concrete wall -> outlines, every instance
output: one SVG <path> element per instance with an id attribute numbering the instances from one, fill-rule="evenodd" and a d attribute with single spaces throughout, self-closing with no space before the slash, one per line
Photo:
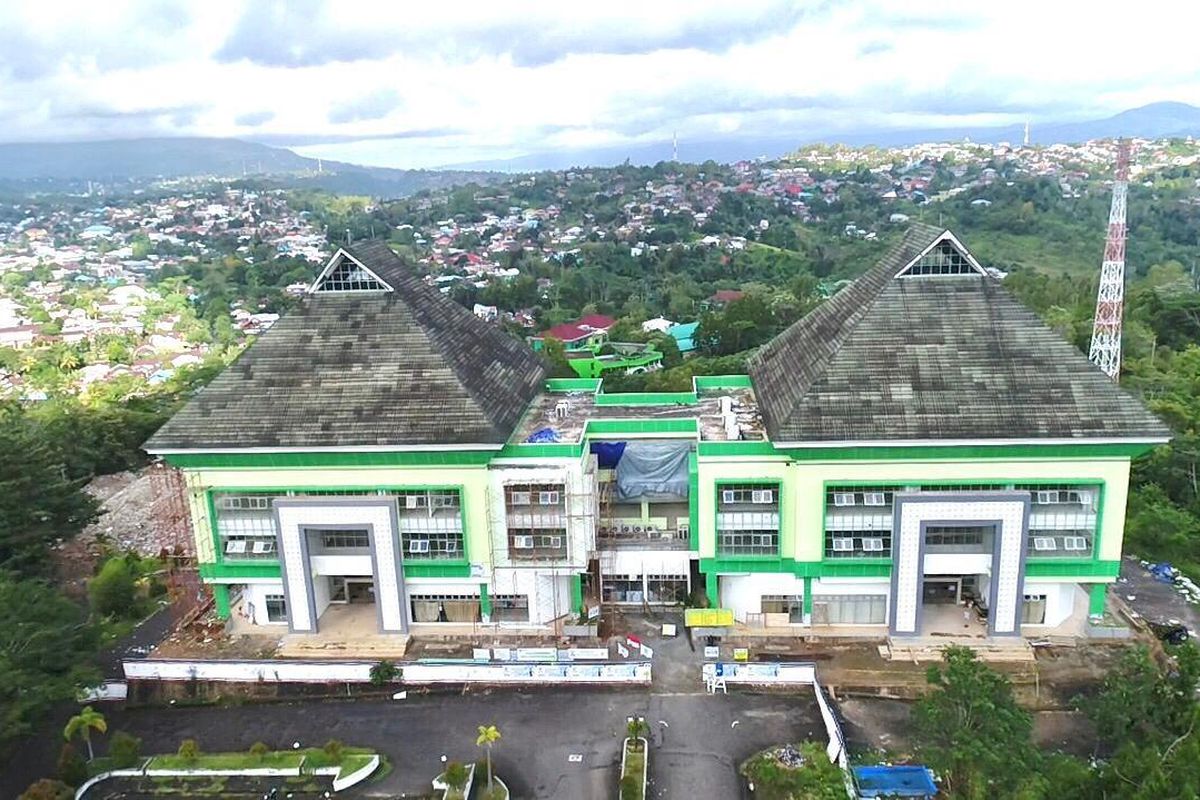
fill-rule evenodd
<path id="1" fill-rule="evenodd" d="M 721 607 L 732 609 L 736 620 L 745 623 L 747 614 L 761 614 L 761 599 L 763 595 L 791 595 L 803 597 L 804 581 L 789 574 L 775 573 L 759 573 L 751 575 L 722 575 L 719 579 L 720 603 Z"/>
<path id="2" fill-rule="evenodd" d="M 268 621 L 265 599 L 266 595 L 285 595 L 282 581 L 271 582 L 246 584 L 243 589 L 243 601 L 251 604 L 253 613 L 252 622 L 259 625 L 268 625 L 274 628 L 286 628 L 286 621 L 274 623 Z"/>
<path id="3" fill-rule="evenodd" d="M 529 483 L 563 484 L 566 488 L 566 502 L 567 558 L 550 562 L 542 561 L 538 564 L 569 568 L 577 572 L 585 570 L 589 551 L 594 549 L 597 493 L 595 472 L 586 470 L 591 456 L 580 458 L 552 459 L 544 462 L 516 463 L 510 462 L 492 467 L 489 471 L 490 508 L 489 515 L 491 526 L 490 546 L 497 567 L 521 567 L 530 565 L 528 561 L 510 559 L 508 553 L 507 518 L 504 489 L 507 485 Z"/>

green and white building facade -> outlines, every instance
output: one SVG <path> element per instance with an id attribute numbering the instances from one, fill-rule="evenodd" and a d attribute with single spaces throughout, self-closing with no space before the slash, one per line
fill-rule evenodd
<path id="1" fill-rule="evenodd" d="M 345 248 L 333 257 L 298 310 L 286 315 L 150 440 L 146 449 L 185 471 L 201 575 L 213 587 L 219 612 L 268 629 L 315 634 L 335 603 L 374 605 L 378 632 L 552 630 L 604 605 L 667 605 L 691 599 L 731 610 L 737 623 L 807 634 L 928 635 L 934 609 L 974 597 L 989 636 L 1037 635 L 1103 609 L 1104 589 L 1118 574 L 1131 459 L 1168 439 L 1169 430 L 1013 298 L 951 232 L 916 225 L 876 266 L 754 355 L 746 375 L 698 377 L 690 393 L 609 395 L 597 379 L 549 379 L 535 353 L 429 288 L 381 244 Z"/>

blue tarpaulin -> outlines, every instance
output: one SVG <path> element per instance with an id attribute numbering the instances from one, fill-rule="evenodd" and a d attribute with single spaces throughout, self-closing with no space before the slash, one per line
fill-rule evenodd
<path id="1" fill-rule="evenodd" d="M 859 798 L 887 798 L 892 797 L 915 798 L 933 798 L 937 796 L 938 789 L 928 768 L 921 766 L 860 766 L 852 769 Z"/>
<path id="2" fill-rule="evenodd" d="M 554 443 L 559 442 L 559 437 L 556 431 L 549 427 L 539 429 L 534 432 L 526 439 L 526 443 Z"/>
<path id="3" fill-rule="evenodd" d="M 1166 562 L 1151 564 L 1149 570 L 1155 579 L 1161 582 L 1168 583 L 1174 583 L 1175 577 L 1175 571 L 1171 564 Z"/>
<path id="4" fill-rule="evenodd" d="M 592 442 L 589 451 L 597 456 L 597 466 L 601 469 L 615 469 L 622 456 L 626 446 L 626 442 Z"/>

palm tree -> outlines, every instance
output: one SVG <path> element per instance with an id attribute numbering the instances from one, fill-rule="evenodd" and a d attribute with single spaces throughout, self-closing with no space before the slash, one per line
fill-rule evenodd
<path id="1" fill-rule="evenodd" d="M 491 754 L 493 744 L 501 739 L 501 734 L 496 725 L 478 726 L 477 746 L 486 747 L 486 752 L 488 779 L 488 791 L 491 792 L 493 788 L 493 776 Z"/>
<path id="2" fill-rule="evenodd" d="M 90 706 L 86 706 L 76 715 L 71 717 L 64 729 L 64 738 L 69 741 L 77 733 L 81 734 L 87 746 L 89 762 L 95 759 L 90 737 L 92 728 L 104 734 L 107 729 L 107 723 L 103 715 L 95 710 Z"/>

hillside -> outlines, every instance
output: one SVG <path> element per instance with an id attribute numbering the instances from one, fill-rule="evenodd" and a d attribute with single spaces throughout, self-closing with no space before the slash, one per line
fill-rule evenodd
<path id="1" fill-rule="evenodd" d="M 192 137 L 57 143 L 20 143 L 0 144 L 0 181 L 12 184 L 34 182 L 56 188 L 91 181 L 112 184 L 184 177 L 237 178 L 247 176 L 274 178 L 287 185 L 320 188 L 342 193 L 392 197 L 405 195 L 427 188 L 437 188 L 469 182 L 486 182 L 493 177 L 484 171 L 436 170 L 406 170 L 370 167 L 306 158 L 289 150 L 236 139 Z"/>

